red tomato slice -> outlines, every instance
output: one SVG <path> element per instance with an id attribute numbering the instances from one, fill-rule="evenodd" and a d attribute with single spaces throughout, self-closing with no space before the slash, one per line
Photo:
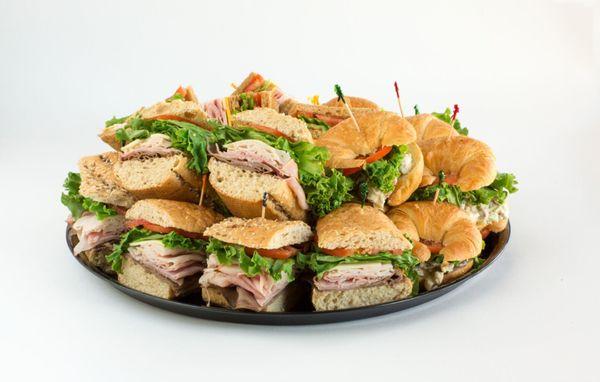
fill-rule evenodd
<path id="1" fill-rule="evenodd" d="M 345 176 L 349 176 L 358 172 L 363 168 L 361 167 L 356 167 L 354 168 L 346 168 L 342 170 L 342 171 Z"/>
<path id="2" fill-rule="evenodd" d="M 151 223 L 146 220 L 142 219 L 134 219 L 132 220 L 127 220 L 125 224 L 130 229 L 141 226 L 146 229 L 150 231 L 160 233 L 167 234 L 171 232 L 175 232 L 185 237 L 196 239 L 202 238 L 202 234 L 198 233 L 190 232 L 175 228 L 171 227 L 165 227 Z"/>
<path id="3" fill-rule="evenodd" d="M 326 123 L 331 127 L 332 127 L 336 125 L 345 119 L 345 118 L 329 116 L 324 115 L 320 114 L 315 114 L 314 116 L 322 121 Z"/>
<path id="4" fill-rule="evenodd" d="M 355 252 L 355 250 L 351 249 L 344 248 L 328 249 L 321 248 L 320 251 L 328 255 L 339 257 L 347 257 L 353 255 Z"/>
<path id="5" fill-rule="evenodd" d="M 380 149 L 374 153 L 370 155 L 365 159 L 366 163 L 371 163 L 381 159 L 385 157 L 392 150 L 392 146 L 385 146 Z M 358 172 L 363 168 L 361 167 L 356 167 L 354 168 L 347 168 L 342 170 L 342 171 L 345 176 L 349 176 Z"/>
<path id="6" fill-rule="evenodd" d="M 185 89 L 182 88 L 182 86 L 179 86 L 175 93 L 175 94 L 179 94 L 183 97 L 185 98 L 187 93 Z"/>
<path id="7" fill-rule="evenodd" d="M 257 74 L 256 74 L 251 81 L 246 87 L 246 88 L 241 90 L 244 92 L 249 92 L 253 91 L 259 87 L 264 81 L 263 77 L 261 75 Z"/>
<path id="8" fill-rule="evenodd" d="M 149 119 L 160 120 L 173 120 L 185 122 L 193 124 L 199 127 L 203 127 L 198 123 L 175 115 L 164 114 L 166 115 L 159 115 Z"/>
<path id="9" fill-rule="evenodd" d="M 292 140 L 290 137 L 283 133 L 279 131 L 272 128 L 260 125 L 254 125 L 250 127 L 252 128 L 259 131 L 260 131 L 273 135 L 277 137 L 282 137 L 286 139 L 291 141 Z"/>
<path id="10" fill-rule="evenodd" d="M 486 237 L 492 232 L 489 229 L 485 228 L 481 230 L 481 233 L 482 239 L 488 238 Z"/>
<path id="11" fill-rule="evenodd" d="M 448 184 L 452 185 L 456 184 L 458 180 L 458 176 L 456 175 L 450 174 L 445 177 L 445 182 Z"/>
<path id="12" fill-rule="evenodd" d="M 255 93 L 254 95 L 254 99 L 255 107 L 261 107 L 261 97 L 259 93 Z"/>
<path id="13" fill-rule="evenodd" d="M 290 246 L 286 246 L 278 249 L 263 249 L 245 248 L 246 253 L 250 256 L 256 251 L 262 256 L 275 259 L 287 259 L 297 254 L 298 249 Z"/>

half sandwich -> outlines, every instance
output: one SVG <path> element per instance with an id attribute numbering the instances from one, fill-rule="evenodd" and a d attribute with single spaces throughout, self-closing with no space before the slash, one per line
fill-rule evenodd
<path id="1" fill-rule="evenodd" d="M 167 299 L 177 298 L 197 290 L 197 282 L 206 265 L 205 245 L 202 234 L 206 228 L 222 219 L 219 214 L 207 208 L 185 202 L 155 199 L 137 201 L 126 213 L 126 225 L 130 230 L 121 235 L 119 243 L 107 257 L 114 271 L 118 272 L 118 280 L 121 284 L 148 294 Z"/>
<path id="2" fill-rule="evenodd" d="M 69 224 L 69 235 L 74 246 L 73 253 L 89 265 L 97 268 L 107 273 L 114 273 L 104 257 L 113 250 L 114 243 L 118 242 L 121 233 L 126 230 L 123 212 L 135 202 L 134 197 L 115 182 L 112 169 L 114 164 L 118 159 L 118 153 L 111 152 L 99 155 L 84 157 L 78 163 L 80 173 L 69 173 L 64 184 L 66 191 L 61 198 L 62 203 L 69 208 L 71 215 L 68 220 Z"/>
<path id="3" fill-rule="evenodd" d="M 209 243 L 206 249 L 208 256 L 208 265 L 199 281 L 202 288 L 202 296 L 206 303 L 232 309 L 240 309 L 256 311 L 279 312 L 292 308 L 296 299 L 295 286 L 290 284 L 296 277 L 296 255 L 300 252 L 298 246 L 310 240 L 313 233 L 308 225 L 299 221 L 274 221 L 261 218 L 245 219 L 233 217 L 209 227 L 203 234 L 209 238 Z"/>
<path id="4" fill-rule="evenodd" d="M 338 310 L 384 303 L 409 297 L 417 286 L 416 266 L 420 263 L 411 253 L 411 244 L 385 215 L 376 208 L 350 203 L 344 205 L 319 220 L 316 227 L 316 248 L 314 252 L 299 256 L 299 263 L 316 274 L 313 280 L 312 303 L 317 311 Z"/>

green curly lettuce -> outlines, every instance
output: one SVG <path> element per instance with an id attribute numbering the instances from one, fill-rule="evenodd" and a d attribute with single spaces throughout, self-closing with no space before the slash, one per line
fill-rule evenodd
<path id="1" fill-rule="evenodd" d="M 255 250 L 252 256 L 247 255 L 244 247 L 239 245 L 225 243 L 215 238 L 210 238 L 206 250 L 207 254 L 212 254 L 216 255 L 220 264 L 227 265 L 238 264 L 246 276 L 253 277 L 262 273 L 268 274 L 276 281 L 281 279 L 282 273 L 287 275 L 289 282 L 295 279 L 294 268 L 296 261 L 294 258 L 284 259 L 273 259 L 261 256 Z"/>
<path id="2" fill-rule="evenodd" d="M 330 126 L 325 122 L 318 118 L 313 118 L 300 115 L 297 118 L 303 121 L 308 124 L 311 128 L 316 129 L 323 131 L 326 131 L 330 129 Z"/>
<path id="3" fill-rule="evenodd" d="M 461 122 L 457 119 L 455 119 L 453 123 L 452 120 L 452 112 L 450 108 L 446 108 L 444 112 L 442 113 L 433 112 L 432 115 L 445 122 L 449 124 L 461 135 L 467 136 L 469 132 L 468 128 L 464 127 L 461 127 Z"/>
<path id="4" fill-rule="evenodd" d="M 207 244 L 204 240 L 187 238 L 173 231 L 167 234 L 156 233 L 142 228 L 133 228 L 122 235 L 118 244 L 115 245 L 112 252 L 105 257 L 113 270 L 120 273 L 122 266 L 123 255 L 132 243 L 153 240 L 160 240 L 166 248 L 171 248 L 186 249 L 194 251 L 204 250 Z"/>
<path id="5" fill-rule="evenodd" d="M 400 170 L 403 159 L 409 151 L 407 145 L 401 145 L 399 146 L 394 146 L 389 154 L 384 158 L 368 164 L 364 167 L 364 171 L 367 173 L 369 185 L 380 190 L 384 193 L 390 193 L 394 190 L 397 178 L 401 175 Z"/>
<path id="6" fill-rule="evenodd" d="M 102 220 L 110 216 L 117 215 L 117 211 L 107 205 L 107 204 L 95 201 L 87 197 L 82 196 L 79 192 L 81 181 L 80 173 L 69 172 L 63 184 L 63 186 L 66 192 L 61 195 L 61 203 L 67 207 L 75 220 L 80 218 L 83 213 L 87 211 L 95 214 L 98 220 Z"/>

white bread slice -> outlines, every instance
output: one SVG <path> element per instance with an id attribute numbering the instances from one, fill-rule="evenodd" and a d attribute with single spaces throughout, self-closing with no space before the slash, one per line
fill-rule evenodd
<path id="1" fill-rule="evenodd" d="M 213 225 L 204 231 L 204 236 L 209 237 L 213 237 L 219 240 L 229 243 L 236 244 L 251 248 L 268 249 L 276 249 L 281 247 L 303 243 L 309 241 L 313 235 L 310 226 L 301 221 L 277 221 L 260 218 L 247 219 L 231 217 Z"/>
<path id="2" fill-rule="evenodd" d="M 328 249 L 344 248 L 355 249 L 371 249 L 383 251 L 388 250 L 401 250 L 410 249 L 412 246 L 402 233 L 386 215 L 375 207 L 353 203 L 347 203 L 317 221 L 316 230 L 318 241 L 318 247 Z"/>
<path id="3" fill-rule="evenodd" d="M 189 232 L 202 234 L 206 228 L 222 220 L 223 217 L 209 208 L 186 202 L 160 199 L 147 199 L 136 202 L 126 213 L 126 219 L 143 219 L 153 224 L 159 225 L 163 227 L 176 228 Z"/>
<path id="4" fill-rule="evenodd" d="M 150 271 L 127 255 L 123 257 L 122 269 L 122 273 L 118 273 L 118 282 L 123 285 L 128 287 L 160 298 L 169 299 L 174 299 L 190 293 L 198 288 L 198 281 L 200 273 L 196 275 L 187 277 L 181 286 L 168 279 L 154 273 Z"/>
<path id="5" fill-rule="evenodd" d="M 117 162 L 114 167 L 115 176 L 119 185 L 130 192 L 139 199 L 156 198 L 195 202 L 199 201 L 199 188 L 201 181 L 198 175 L 187 167 L 188 159 L 182 155 L 173 155 L 166 157 L 159 157 L 143 159 L 134 159 Z"/>
<path id="6" fill-rule="evenodd" d="M 246 218 L 261 217 L 263 192 L 267 192 L 268 196 L 265 217 L 269 219 L 282 220 L 303 220 L 307 219 L 307 213 L 299 207 L 295 194 L 284 180 L 271 175 L 261 174 L 243 169 L 211 158 L 207 164 L 210 172 L 209 179 L 210 184 L 231 213 L 236 216 Z"/>
<path id="7" fill-rule="evenodd" d="M 409 297 L 412 292 L 412 281 L 407 277 L 401 277 L 392 279 L 382 284 L 340 291 L 333 290 L 329 291 L 320 291 L 313 287 L 312 296 L 312 303 L 316 311 L 328 311 L 355 308 L 385 303 L 400 300 Z"/>
<path id="8" fill-rule="evenodd" d="M 118 185 L 113 172 L 113 166 L 118 160 L 119 154 L 115 152 L 109 152 L 98 155 L 85 157 L 81 158 L 78 164 L 81 177 L 80 194 L 84 196 L 100 202 L 123 207 L 130 207 L 135 201 L 135 197 L 126 190 Z"/>
<path id="9" fill-rule="evenodd" d="M 256 109 L 243 111 L 232 116 L 232 125 L 235 127 L 243 127 L 245 126 L 258 129 L 262 126 L 279 131 L 289 137 L 294 141 L 304 141 L 313 143 L 313 138 L 305 122 L 301 120 L 278 112 L 269 108 L 254 108 Z"/>
<path id="10" fill-rule="evenodd" d="M 202 287 L 202 298 L 207 304 L 207 306 L 218 306 L 230 309 L 236 309 L 238 302 L 238 295 L 237 288 L 233 287 L 224 288 L 215 286 L 210 286 L 206 287 Z M 261 312 L 285 312 L 294 306 L 299 297 L 298 291 L 293 284 L 290 284 L 279 293 L 266 305 L 262 308 Z"/>

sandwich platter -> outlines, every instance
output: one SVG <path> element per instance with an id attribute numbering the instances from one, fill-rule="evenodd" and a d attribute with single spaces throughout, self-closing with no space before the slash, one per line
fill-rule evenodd
<path id="1" fill-rule="evenodd" d="M 79 258 L 76 258 L 83 267 L 118 290 L 140 301 L 165 310 L 180 314 L 203 319 L 227 322 L 263 325 L 305 325 L 333 323 L 356 320 L 379 316 L 401 311 L 419 305 L 423 304 L 440 297 L 455 289 L 488 269 L 502 253 L 510 238 L 510 222 L 503 232 L 491 234 L 486 238 L 486 246 L 481 257 L 486 260 L 478 269 L 456 280 L 437 289 L 421 293 L 416 296 L 402 300 L 364 307 L 333 311 L 318 312 L 311 310 L 310 301 L 305 301 L 298 304 L 297 310 L 280 313 L 271 313 L 240 311 L 205 305 L 200 295 L 192 295 L 181 301 L 173 301 L 153 296 L 119 284 L 114 278 L 88 265 Z M 67 228 L 66 240 L 70 250 L 73 251 L 73 245 Z"/>
<path id="2" fill-rule="evenodd" d="M 403 112 L 398 85 L 394 84 L 399 113 L 388 111 L 366 98 L 344 96 L 339 85 L 334 86 L 335 97 L 321 105 L 316 95 L 307 104 L 286 95 L 280 88 L 257 73 L 250 73 L 231 95 L 201 103 L 191 87 L 179 87 L 172 96 L 120 118 L 109 119 L 98 137 L 111 149 L 79 159 L 79 172 L 68 172 L 60 202 L 69 209 L 67 241 L 74 257 L 88 270 L 130 296 L 163 309 L 200 318 L 241 323 L 283 325 L 329 323 L 378 316 L 425 303 L 447 293 L 488 268 L 503 250 L 510 236 L 508 196 L 518 191 L 515 175 L 498 171 L 492 147 L 477 139 L 457 120 L 458 105 L 441 113 L 421 113 L 415 104 L 413 116 Z"/>

